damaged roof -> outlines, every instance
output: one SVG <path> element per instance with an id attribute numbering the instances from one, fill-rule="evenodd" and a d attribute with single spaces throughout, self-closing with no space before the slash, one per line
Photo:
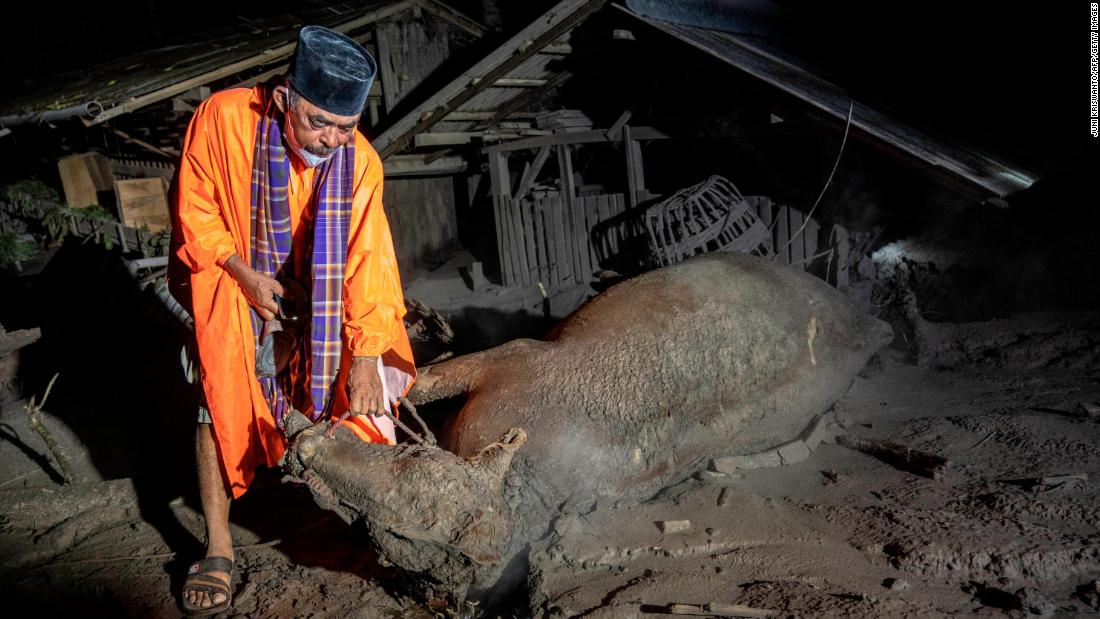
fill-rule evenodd
<path id="1" fill-rule="evenodd" d="M 963 146 L 957 140 L 934 136 L 889 115 L 874 103 L 861 101 L 827 78 L 828 72 L 806 60 L 795 38 L 796 29 L 785 31 L 792 23 L 791 11 L 766 0 L 630 0 L 612 5 L 625 14 L 812 106 L 818 118 L 842 129 L 849 121 L 853 131 L 905 155 L 999 199 L 1027 188 L 1037 180 L 1037 175 L 981 149 Z M 556 61 L 577 52 L 569 43 L 572 32 L 607 4 L 606 0 L 564 0 L 392 124 L 372 141 L 383 157 L 416 149 L 420 144 L 437 146 L 462 143 L 462 132 L 480 133 L 486 139 L 512 139 L 523 135 L 509 135 L 502 124 L 511 116 L 533 116 L 540 111 L 539 100 L 572 77 L 569 69 L 585 63 Z M 451 142 L 442 135 L 428 139 L 417 136 L 451 133 L 458 138 Z"/>
<path id="2" fill-rule="evenodd" d="M 39 82 L 0 103 L 0 126 L 55 120 L 76 116 L 89 125 L 100 123 L 149 105 L 186 93 L 194 88 L 236 77 L 249 84 L 285 70 L 296 43 L 298 30 L 305 24 L 320 24 L 346 34 L 352 33 L 376 22 L 414 8 L 426 10 L 452 21 L 461 21 L 466 29 L 484 29 L 434 0 L 351 0 L 330 7 L 309 9 L 273 18 L 249 20 L 239 26 L 206 33 L 185 44 L 173 45 L 133 55 L 89 69 L 53 77 Z"/>

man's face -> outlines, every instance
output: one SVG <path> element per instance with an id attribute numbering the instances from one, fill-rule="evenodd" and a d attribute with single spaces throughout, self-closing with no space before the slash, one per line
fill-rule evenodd
<path id="1" fill-rule="evenodd" d="M 281 86 L 276 88 L 276 106 L 285 113 L 288 124 L 292 125 L 293 135 L 303 149 L 317 156 L 326 157 L 336 149 L 343 146 L 352 138 L 360 115 L 348 116 L 341 116 L 330 113 L 314 105 L 303 97 L 294 97 L 291 101 L 294 107 L 289 107 L 286 88 Z"/>

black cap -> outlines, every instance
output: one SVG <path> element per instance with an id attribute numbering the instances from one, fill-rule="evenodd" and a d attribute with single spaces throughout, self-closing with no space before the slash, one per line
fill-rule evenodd
<path id="1" fill-rule="evenodd" d="M 341 116 L 357 115 L 362 112 L 377 69 L 377 63 L 363 47 L 345 35 L 320 26 L 306 26 L 301 29 L 296 50 L 288 80 L 293 89 L 315 105 L 330 113 Z"/>

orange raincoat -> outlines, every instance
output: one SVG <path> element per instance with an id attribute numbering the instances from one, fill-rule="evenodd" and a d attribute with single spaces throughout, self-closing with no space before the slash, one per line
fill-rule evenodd
<path id="1" fill-rule="evenodd" d="M 173 268 L 170 273 L 174 289 L 194 318 L 203 385 L 225 481 L 236 498 L 245 492 L 258 466 L 275 466 L 286 448 L 286 440 L 277 427 L 255 376 L 255 350 L 248 303 L 236 282 L 221 266 L 234 252 L 247 261 L 250 255 L 251 207 L 251 179 L 257 122 L 269 103 L 270 85 L 259 85 L 252 89 L 233 89 L 214 94 L 197 109 L 187 134 L 175 191 Z M 335 391 L 333 415 L 339 415 L 348 409 L 345 383 L 352 356 L 381 356 L 388 370 L 407 377 L 405 391 L 415 376 L 413 358 L 402 319 L 405 309 L 391 235 L 382 204 L 383 173 L 380 158 L 359 131 L 355 132 L 354 192 L 343 298 L 343 356 Z M 306 248 L 312 237 L 309 225 L 314 172 L 292 156 L 288 191 L 294 256 L 308 261 Z M 367 417 L 353 417 L 344 423 L 365 441 L 390 442 Z M 297 264 L 298 272 L 308 272 L 308 265 Z"/>

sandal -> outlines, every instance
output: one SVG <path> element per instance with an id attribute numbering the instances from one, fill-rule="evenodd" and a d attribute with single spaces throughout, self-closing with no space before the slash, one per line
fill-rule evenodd
<path id="1" fill-rule="evenodd" d="M 187 576 L 183 586 L 181 596 L 182 608 L 187 615 L 197 616 L 213 614 L 229 610 L 232 600 L 232 584 L 234 562 L 224 557 L 211 557 L 195 562 L 189 567 Z M 190 591 L 206 592 L 213 601 L 213 596 L 218 593 L 224 594 L 226 599 L 221 603 L 206 607 L 192 606 L 185 595 Z M 228 573 L 230 578 L 230 584 L 210 574 L 214 572 L 221 572 Z"/>

